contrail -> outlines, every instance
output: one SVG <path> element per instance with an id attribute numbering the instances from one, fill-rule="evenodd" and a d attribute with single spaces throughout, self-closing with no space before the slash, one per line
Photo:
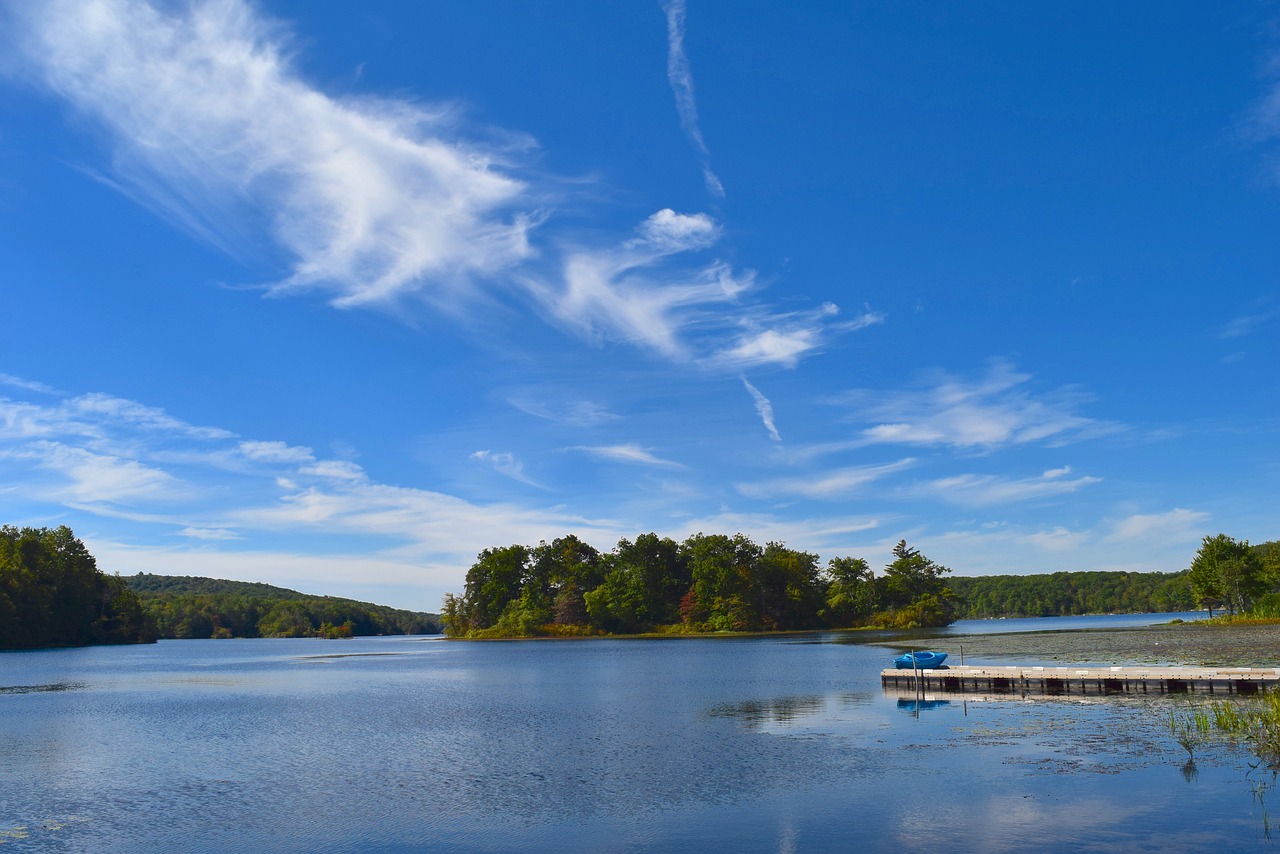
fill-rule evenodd
<path id="1" fill-rule="evenodd" d="M 725 194 L 724 187 L 710 167 L 710 154 L 701 133 L 698 119 L 691 68 L 683 47 L 686 9 L 684 0 L 668 0 L 663 4 L 668 26 L 668 78 L 674 94 L 681 125 L 699 157 L 706 186 L 710 194 L 722 199 Z"/>

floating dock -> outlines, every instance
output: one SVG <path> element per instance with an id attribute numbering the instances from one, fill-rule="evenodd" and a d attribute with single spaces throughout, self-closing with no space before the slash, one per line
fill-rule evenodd
<path id="1" fill-rule="evenodd" d="M 882 686 L 900 691 L 1018 695 L 1080 695 L 1188 693 L 1222 695 L 1254 695 L 1280 685 L 1280 668 L 1122 666 L 1118 667 L 1022 666 L 962 666 L 926 670 L 888 669 L 882 671 Z"/>

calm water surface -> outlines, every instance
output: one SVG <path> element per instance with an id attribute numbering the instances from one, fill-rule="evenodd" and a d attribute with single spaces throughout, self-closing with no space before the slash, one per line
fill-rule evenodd
<path id="1" fill-rule="evenodd" d="M 432 639 L 166 641 L 150 646 L 0 654 L 0 851 L 603 851 L 778 851 L 1250 850 L 1269 847 L 1246 753 L 1220 748 L 1204 752 L 1192 770 L 1164 726 L 1169 706 L 1121 699 L 1102 702 L 916 702 L 884 694 L 877 676 L 891 652 L 819 634 L 796 638 L 461 643 Z"/>

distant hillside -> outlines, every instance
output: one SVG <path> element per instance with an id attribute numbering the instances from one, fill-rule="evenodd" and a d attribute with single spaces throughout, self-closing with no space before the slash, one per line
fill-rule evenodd
<path id="1" fill-rule="evenodd" d="M 316 598 L 292 589 L 282 588 L 259 582 L 245 582 L 202 577 L 168 576 L 139 573 L 124 579 L 129 587 L 139 594 L 150 594 L 161 593 L 177 595 L 200 594 L 223 594 L 281 599 L 293 599 Z"/>
<path id="2" fill-rule="evenodd" d="M 408 634 L 439 634 L 442 629 L 438 615 L 397 609 L 365 602 L 326 596 L 315 596 L 262 583 L 179 576 L 163 576 L 141 573 L 122 579 L 136 593 L 143 608 L 154 619 L 162 638 L 184 639 L 246 637 L 341 637 Z"/>
<path id="3" fill-rule="evenodd" d="M 958 600 L 957 613 L 963 618 L 1062 616 L 1088 614 L 1128 612 L 1165 612 L 1191 610 L 1196 607 L 1186 571 L 1172 573 L 1103 571 L 1077 571 L 1040 574 L 969 577 L 959 576 L 947 579 L 947 585 Z"/>

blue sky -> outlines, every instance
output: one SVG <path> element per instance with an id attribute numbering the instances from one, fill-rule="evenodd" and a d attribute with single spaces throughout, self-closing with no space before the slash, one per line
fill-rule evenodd
<path id="1" fill-rule="evenodd" d="M 433 611 L 483 548 L 576 533 L 602 549 L 640 533 L 731 532 L 882 566 L 901 537 L 960 574 L 1183 569 L 1206 533 L 1274 540 L 1278 531 L 1280 311 L 1280 30 L 1271 4 L 812 3 L 801 9 L 746 2 L 363 3 L 57 1 L 3 5 L 0 97 L 0 520 L 17 525 L 71 525 L 109 570 L 247 579 Z"/>

